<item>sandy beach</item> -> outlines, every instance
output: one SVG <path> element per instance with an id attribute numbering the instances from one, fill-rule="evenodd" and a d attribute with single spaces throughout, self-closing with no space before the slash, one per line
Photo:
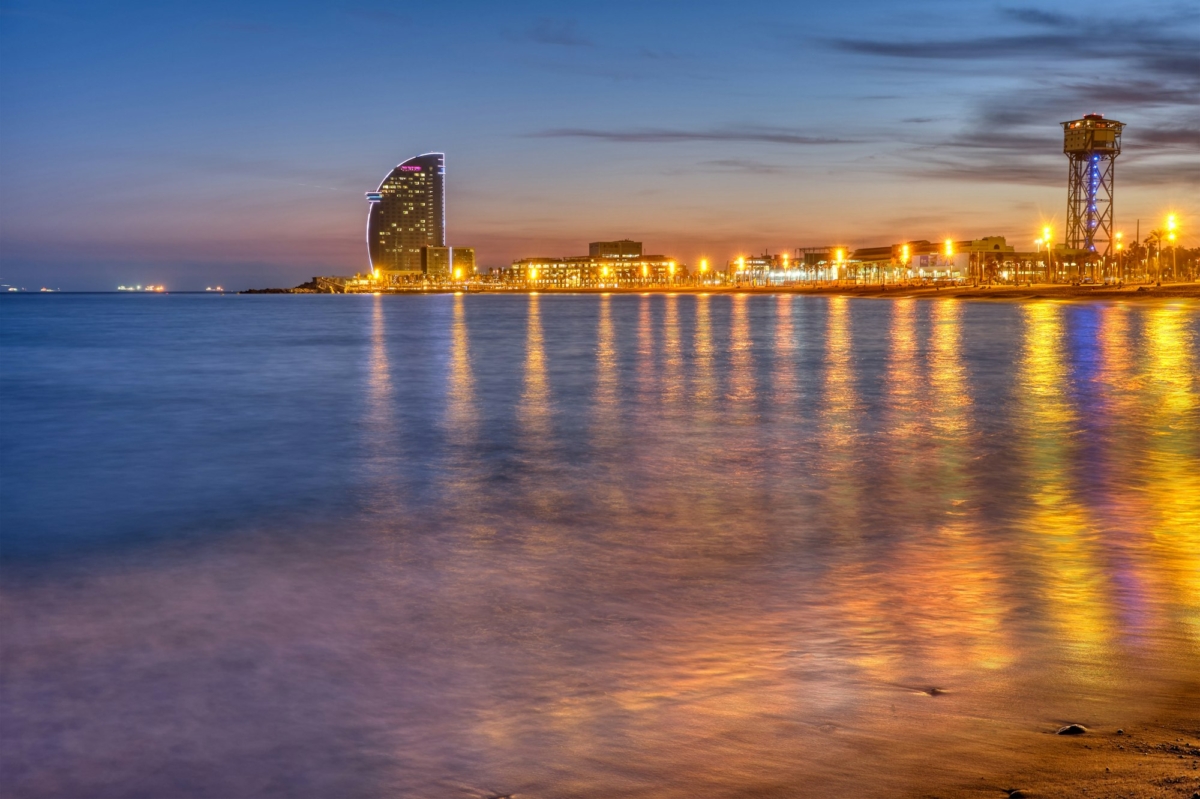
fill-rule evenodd
<path id="1" fill-rule="evenodd" d="M 917 787 L 908 795 L 960 799 L 983 797 L 1085 797 L 1093 799 L 1195 798 L 1200 792 L 1200 717 L 1184 708 L 1200 704 L 1200 698 L 1193 694 L 1185 701 L 1178 698 L 1161 704 L 1159 718 L 1118 727 L 1111 723 L 1089 726 L 1083 735 L 1057 735 L 1055 729 L 1010 731 L 1001 737 L 1008 749 L 1008 762 L 983 764 L 948 757 L 959 774 L 927 774 L 924 782 L 914 774 L 903 782 Z M 970 777 L 967 772 L 972 769 L 984 776 Z M 991 723 L 981 718 L 981 728 Z"/>

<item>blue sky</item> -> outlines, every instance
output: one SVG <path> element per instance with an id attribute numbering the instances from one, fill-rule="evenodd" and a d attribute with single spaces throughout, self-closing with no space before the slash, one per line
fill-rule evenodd
<path id="1" fill-rule="evenodd" d="M 1083 18 L 1078 3 L 844 2 L 517 3 L 409 2 L 282 3 L 78 3 L 43 1 L 0 5 L 0 282 L 104 290 L 122 282 L 163 283 L 177 289 L 293 284 L 317 273 L 349 273 L 366 267 L 364 195 L 400 160 L 431 149 L 447 152 L 449 243 L 475 247 L 482 265 L 500 265 L 520 256 L 584 253 L 588 240 L 629 236 L 685 261 L 835 242 L 861 247 L 904 239 L 1004 235 L 1026 247 L 1044 222 L 1062 224 L 1066 170 L 1057 123 L 1095 110 L 1128 123 L 1118 174 L 1117 225 L 1130 236 L 1139 217 L 1144 232 L 1170 210 L 1180 215 L 1188 245 L 1200 243 L 1200 9 L 1195 4 L 1091 2 Z"/>

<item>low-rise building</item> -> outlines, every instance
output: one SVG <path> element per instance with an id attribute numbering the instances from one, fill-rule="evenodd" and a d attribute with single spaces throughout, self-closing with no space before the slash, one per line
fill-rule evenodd
<path id="1" fill-rule="evenodd" d="M 643 255 L 641 242 L 622 240 L 611 242 L 591 242 L 588 256 L 526 258 L 515 261 L 508 267 L 501 269 L 496 277 L 502 283 L 525 286 L 543 286 L 549 288 L 593 288 L 653 285 L 668 285 L 682 281 L 688 274 L 686 267 L 672 258 L 662 255 Z"/>

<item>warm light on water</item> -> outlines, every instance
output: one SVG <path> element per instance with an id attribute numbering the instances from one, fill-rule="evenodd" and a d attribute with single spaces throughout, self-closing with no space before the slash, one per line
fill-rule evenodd
<path id="1" fill-rule="evenodd" d="M 22 796 L 671 796 L 820 795 L 921 795 L 923 786 L 966 784 L 1002 766 L 1009 751 L 1067 721 L 1126 726 L 1176 706 L 1196 684 L 1200 645 L 1200 312 L 1194 304 L 1008 304 L 745 295 L 14 298 L 3 307 L 4 772 Z"/>

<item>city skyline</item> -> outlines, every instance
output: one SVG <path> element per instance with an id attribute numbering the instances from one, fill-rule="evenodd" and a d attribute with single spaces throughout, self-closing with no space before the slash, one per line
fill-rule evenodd
<path id="1" fill-rule="evenodd" d="M 645 239 L 687 263 L 838 241 L 855 246 L 1000 235 L 1028 249 L 1045 223 L 1065 229 L 1067 159 L 1062 155 L 1060 123 L 1093 111 L 1127 122 L 1115 226 L 1131 237 L 1139 218 L 1143 236 L 1170 212 L 1182 219 L 1181 245 L 1196 247 L 1200 129 L 1194 98 L 1200 89 L 1198 15 L 1168 4 L 1100 4 L 1083 20 L 1065 3 L 967 9 L 936 1 L 891 10 L 878 2 L 858 2 L 831 8 L 703 3 L 681 18 L 669 9 L 629 7 L 627 15 L 580 12 L 538 2 L 503 10 L 461 2 L 430 11 L 382 4 L 328 8 L 271 4 L 165 9 L 133 2 L 99 9 L 73 3 L 10 5 L 4 9 L 0 178 L 0 275 L 5 281 L 103 289 L 132 281 L 186 288 L 293 284 L 314 274 L 352 273 L 369 267 L 362 243 L 362 192 L 377 182 L 381 167 L 416 152 L 446 151 L 454 164 L 448 239 L 473 244 L 481 268 L 501 266 L 534 253 L 569 254 L 578 240 Z M 453 52 L 413 34 L 435 19 L 455 32 Z"/>

